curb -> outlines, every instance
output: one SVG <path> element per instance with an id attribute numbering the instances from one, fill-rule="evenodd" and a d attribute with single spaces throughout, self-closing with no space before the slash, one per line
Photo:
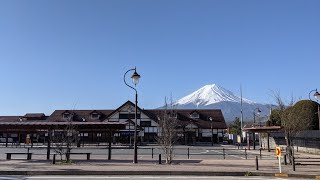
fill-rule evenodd
<path id="1" fill-rule="evenodd" d="M 245 175 L 249 172 L 223 172 L 201 171 L 84 171 L 81 170 L 77 171 L 0 171 L 0 175 L 20 175 L 27 176 L 50 175 L 174 175 L 179 176 L 177 175 L 192 176 L 247 176 Z M 320 179 L 320 176 L 314 175 L 291 174 L 281 173 L 282 174 L 276 173 L 267 173 L 251 172 L 250 176 L 265 176 L 282 177 L 286 177 L 286 178 L 290 177 L 301 178 L 316 179 Z"/>
<path id="2" fill-rule="evenodd" d="M 209 172 L 203 171 L 205 172 L 197 171 L 84 171 L 80 170 L 78 171 L 0 171 L 0 175 L 52 175 L 183 175 L 190 176 L 194 175 L 199 176 L 244 176 L 246 172 Z"/>

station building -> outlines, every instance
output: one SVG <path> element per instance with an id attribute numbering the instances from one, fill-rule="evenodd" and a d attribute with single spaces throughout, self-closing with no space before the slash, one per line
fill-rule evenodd
<path id="1" fill-rule="evenodd" d="M 8 144 L 33 143 L 46 143 L 50 137 L 57 135 L 70 123 L 70 119 L 78 134 L 79 144 L 101 144 L 112 141 L 114 143 L 133 144 L 133 140 L 135 123 L 135 104 L 129 100 L 116 109 L 110 110 L 55 110 L 49 117 L 42 113 L 28 113 L 23 116 L 0 116 L 0 142 Z M 211 142 L 218 143 L 223 141 L 223 134 L 227 126 L 222 113 L 220 109 L 174 109 L 174 114 L 169 115 L 177 121 L 178 138 L 178 144 L 195 144 L 198 142 Z M 160 135 L 161 129 L 159 126 L 164 109 L 142 109 L 138 107 L 137 114 L 137 127 L 138 141 L 140 144 L 151 143 L 156 143 L 156 137 Z"/>

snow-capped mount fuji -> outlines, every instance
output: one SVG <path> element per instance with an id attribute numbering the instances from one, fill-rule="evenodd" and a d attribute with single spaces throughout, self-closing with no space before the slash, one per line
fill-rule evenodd
<path id="1" fill-rule="evenodd" d="M 193 104 L 197 106 L 205 106 L 210 105 L 212 104 L 226 101 L 231 102 L 241 103 L 241 97 L 235 95 L 230 91 L 218 85 L 214 84 L 210 85 L 207 85 L 192 93 L 191 94 L 184 97 L 177 101 L 175 104 L 181 106 L 179 105 Z M 244 98 L 242 98 L 242 102 L 245 103 L 251 104 L 255 104 L 256 103 L 252 101 Z"/>
<path id="2" fill-rule="evenodd" d="M 216 84 L 207 85 L 188 95 L 178 100 L 174 104 L 177 109 L 221 109 L 226 121 L 233 121 L 235 117 L 241 117 L 241 97 L 236 95 L 232 92 Z M 253 120 L 253 114 L 257 107 L 261 110 L 260 117 L 265 116 L 269 114 L 271 105 L 269 104 L 265 104 L 257 103 L 251 100 L 242 97 L 242 103 L 243 115 L 245 120 L 249 121 Z"/>

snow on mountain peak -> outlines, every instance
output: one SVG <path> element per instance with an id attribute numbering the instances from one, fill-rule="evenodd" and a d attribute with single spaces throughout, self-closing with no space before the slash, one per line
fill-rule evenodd
<path id="1" fill-rule="evenodd" d="M 214 104 L 220 102 L 226 101 L 231 102 L 235 102 L 239 103 L 241 102 L 241 98 L 230 91 L 218 85 L 214 84 L 210 85 L 206 85 L 198 90 L 182 98 L 175 103 L 176 104 L 178 105 L 193 104 L 197 106 L 202 105 L 206 106 L 207 105 Z M 245 103 L 253 104 L 256 103 L 252 101 L 244 98 L 242 98 L 242 101 Z"/>

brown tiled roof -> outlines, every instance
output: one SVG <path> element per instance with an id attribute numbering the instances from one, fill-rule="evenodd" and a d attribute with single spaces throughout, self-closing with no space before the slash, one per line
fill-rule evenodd
<path id="1" fill-rule="evenodd" d="M 90 122 L 100 122 L 105 120 L 113 110 L 56 110 L 48 117 L 47 121 L 58 122 L 62 122 L 67 120 L 63 119 L 63 113 L 68 112 L 73 114 L 73 119 L 74 121 L 85 122 L 83 121 Z M 91 117 L 91 113 L 94 111 L 100 114 L 100 118 L 98 119 L 92 119 Z"/>
<path id="2" fill-rule="evenodd" d="M 177 114 L 177 119 L 179 120 L 179 124 L 183 126 L 183 125 L 187 125 L 191 122 L 201 128 L 208 129 L 212 128 L 211 127 L 211 122 L 209 118 L 210 117 L 212 117 L 213 121 L 212 125 L 213 129 L 226 129 L 227 127 L 225 120 L 221 111 L 222 110 L 216 109 L 198 109 L 196 110 L 199 114 L 199 118 L 195 119 L 190 117 L 190 114 L 195 111 L 194 109 L 176 109 L 174 110 Z M 165 110 L 159 109 L 155 110 L 144 110 L 144 112 L 146 112 L 150 115 L 149 117 L 157 121 L 158 121 L 158 116 Z"/>
<path id="3" fill-rule="evenodd" d="M 26 114 L 22 117 L 29 118 L 38 118 L 45 117 L 45 114 L 43 113 L 28 113 Z"/>
<path id="4" fill-rule="evenodd" d="M 16 122 L 21 121 L 19 120 L 23 117 L 19 116 L 0 116 L 0 122 Z"/>
<path id="5" fill-rule="evenodd" d="M 221 110 L 217 109 L 198 109 L 196 110 L 199 114 L 199 118 L 191 118 L 190 114 L 195 111 L 194 109 L 177 109 L 173 110 L 177 113 L 177 118 L 179 121 L 180 126 L 186 126 L 191 122 L 201 128 L 207 129 L 211 129 L 211 122 L 208 117 L 212 117 L 213 121 L 212 125 L 214 129 L 226 129 L 227 127 L 226 123 Z M 66 122 L 67 120 L 63 118 L 63 113 L 67 112 L 73 114 L 73 122 L 81 122 L 85 123 L 92 122 L 102 122 L 108 119 L 112 115 L 128 103 L 134 106 L 134 104 L 130 101 L 128 101 L 115 110 L 57 110 L 52 113 L 44 122 Z M 153 109 L 147 110 L 138 108 L 140 109 L 138 110 L 145 114 L 150 118 L 158 122 L 158 118 L 163 112 L 164 114 L 164 109 Z M 28 121 L 28 120 L 19 116 L 0 116 L 0 122 L 19 122 Z M 39 117 L 45 114 L 40 113 L 29 113 L 24 116 L 31 117 L 35 117 L 35 116 Z M 100 119 L 92 119 L 91 116 L 92 113 L 96 113 L 100 114 Z M 34 119 L 34 124 L 39 119 Z"/>

